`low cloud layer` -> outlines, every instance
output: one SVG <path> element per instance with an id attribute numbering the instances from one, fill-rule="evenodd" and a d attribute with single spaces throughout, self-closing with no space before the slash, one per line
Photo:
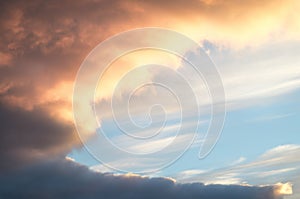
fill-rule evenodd
<path id="1" fill-rule="evenodd" d="M 10 173 L 0 175 L 0 197 L 12 199 L 17 198 L 54 198 L 58 199 L 62 198 L 83 199 L 97 198 L 118 199 L 136 199 L 141 198 L 150 199 L 155 198 L 159 199 L 162 198 L 166 199 L 170 198 L 175 199 L 192 199 L 196 198 L 207 199 L 278 199 L 282 197 L 275 194 L 275 187 L 270 186 L 260 187 L 256 187 L 232 185 L 204 185 L 200 183 L 184 184 L 179 184 L 175 183 L 171 180 L 163 178 L 151 178 L 136 176 L 124 175 L 116 176 L 109 174 L 96 173 L 83 166 L 81 166 L 71 161 L 65 160 L 50 161 Z"/>

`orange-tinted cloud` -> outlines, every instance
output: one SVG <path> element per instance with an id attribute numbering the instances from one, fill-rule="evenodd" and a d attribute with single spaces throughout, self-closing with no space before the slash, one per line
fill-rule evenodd
<path id="1" fill-rule="evenodd" d="M 1 1 L 0 24 L 0 65 L 5 67 L 0 67 L 0 100 L 3 106 L 19 108 L 29 114 L 38 109 L 43 109 L 51 121 L 60 118 L 59 122 L 63 125 L 69 124 L 71 117 L 71 101 L 72 85 L 77 71 L 85 56 L 100 42 L 112 35 L 129 29 L 148 26 L 156 26 L 170 28 L 186 34 L 196 40 L 207 39 L 240 48 L 249 45 L 257 44 L 272 39 L 290 39 L 299 38 L 299 1 L 258 1 L 250 0 L 241 2 L 235 1 L 208 0 L 204 1 L 193 0 L 188 2 L 183 0 L 169 1 L 111 1 L 107 0 L 101 1 L 56 1 L 46 2 L 35 0 L 30 2 L 24 1 Z M 73 142 L 76 136 L 72 135 L 65 142 Z"/>

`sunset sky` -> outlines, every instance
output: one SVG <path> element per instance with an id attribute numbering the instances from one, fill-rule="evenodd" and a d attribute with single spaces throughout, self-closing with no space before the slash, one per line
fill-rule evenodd
<path id="1" fill-rule="evenodd" d="M 0 116 L 1 120 L 0 133 L 0 198 L 134 198 L 273 199 L 298 199 L 300 195 L 300 14 L 300 1 L 294 0 L 279 1 L 231 0 L 152 1 L 90 0 L 32 1 L 0 1 Z M 101 138 L 106 139 L 122 152 L 112 150 Z M 216 134 L 210 133 L 210 129 L 215 129 Z M 171 49 L 182 54 L 177 56 Z M 217 122 L 211 122 L 214 116 Z"/>

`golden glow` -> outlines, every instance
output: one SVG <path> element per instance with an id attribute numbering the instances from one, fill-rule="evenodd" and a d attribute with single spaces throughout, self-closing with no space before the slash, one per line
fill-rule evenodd
<path id="1" fill-rule="evenodd" d="M 140 66 L 150 64 L 154 64 L 167 66 L 176 69 L 180 64 L 180 58 L 170 53 L 164 51 L 156 50 L 146 49 L 132 52 L 121 57 L 110 65 L 103 75 L 98 83 L 97 91 L 96 92 L 95 99 L 98 100 L 105 98 L 109 98 L 112 94 L 114 90 L 121 78 L 125 75 L 131 70 Z M 135 89 L 137 85 L 138 85 L 146 79 L 150 80 L 153 74 L 150 72 L 145 70 L 143 71 L 139 71 L 139 73 L 134 75 L 135 78 L 130 82 L 125 85 L 123 85 L 122 90 L 131 90 Z"/>
<path id="2" fill-rule="evenodd" d="M 289 182 L 285 183 L 277 183 L 275 186 L 275 193 L 278 195 L 289 195 L 293 194 L 292 184 Z"/>
<path id="3" fill-rule="evenodd" d="M 48 104 L 49 110 L 52 116 L 57 117 L 66 121 L 73 121 L 73 116 L 71 106 L 72 94 L 73 82 L 69 81 L 65 81 L 60 83 L 53 88 L 46 91 L 44 95 L 41 95 L 39 100 L 41 104 L 46 104 L 50 102 L 54 103 L 53 104 L 52 106 Z"/>

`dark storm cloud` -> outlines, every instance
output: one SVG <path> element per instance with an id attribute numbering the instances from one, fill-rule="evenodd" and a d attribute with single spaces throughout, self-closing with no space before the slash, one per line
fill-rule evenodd
<path id="1" fill-rule="evenodd" d="M 32 110 L 24 110 L 20 108 L 5 106 L 0 101 L 0 119 L 1 123 L 0 130 L 1 134 L 0 145 L 0 173 L 4 172 L 8 169 L 13 169 L 24 165 L 23 164 L 33 163 L 36 160 L 41 158 L 46 159 L 50 156 L 63 154 L 68 152 L 74 144 L 76 137 L 72 124 L 63 123 L 49 116 L 47 112 L 41 108 L 36 108 Z"/>
<path id="2" fill-rule="evenodd" d="M 116 176 L 109 174 L 104 174 L 92 172 L 87 168 L 76 164 L 70 161 L 50 161 L 21 170 L 11 174 L 3 174 L 0 180 L 0 197 L 12 199 L 17 198 L 49 198 L 64 199 L 68 198 L 77 199 L 90 199 L 95 198 L 118 199 L 136 199 L 140 198 L 147 199 L 157 198 L 172 199 L 243 199 L 279 199 L 280 197 L 274 195 L 273 187 L 269 186 L 263 187 L 256 187 L 228 185 L 204 185 L 200 183 L 186 184 L 177 184 L 170 180 L 162 178 L 151 178 L 135 176 Z"/>
<path id="3" fill-rule="evenodd" d="M 72 92 L 72 83 L 82 60 L 89 50 L 108 34 L 105 21 L 113 19 L 109 13 L 115 12 L 114 17 L 118 19 L 118 6 L 114 5 L 115 10 L 105 9 L 112 4 L 107 1 L 96 2 L 92 1 L 54 1 L 48 2 L 47 1 L 0 1 L 0 12 L 0 108 L 1 125 L 0 130 L 0 169 L 10 169 L 34 162 L 33 160 L 47 158 L 47 156 L 64 156 L 73 147 L 77 139 L 74 133 L 73 124 L 57 117 L 57 112 L 65 108 L 70 110 L 70 96 Z M 70 86 L 62 91 L 56 91 L 56 87 L 62 82 L 67 82 Z M 92 30 L 96 31 L 95 37 L 92 37 Z"/>

